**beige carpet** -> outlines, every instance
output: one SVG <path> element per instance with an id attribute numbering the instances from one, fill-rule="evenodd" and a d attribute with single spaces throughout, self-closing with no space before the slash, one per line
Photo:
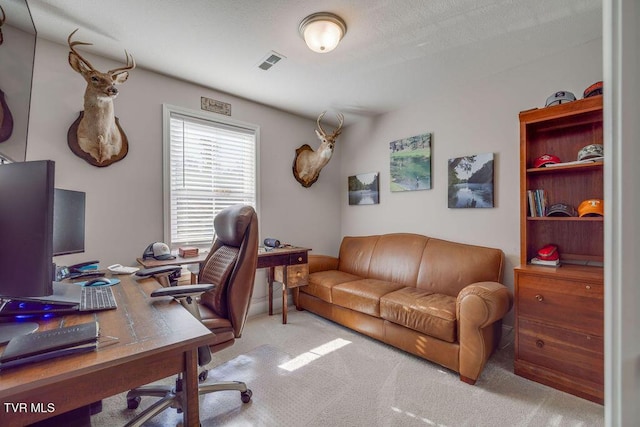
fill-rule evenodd
<path id="1" fill-rule="evenodd" d="M 524 379 L 513 374 L 513 347 L 509 340 L 492 358 L 474 387 L 459 381 L 457 374 L 434 364 L 412 356 L 306 312 L 290 310 L 288 325 L 282 325 L 280 316 L 261 315 L 249 320 L 242 338 L 233 346 L 214 355 L 208 380 L 243 380 L 254 393 L 251 402 L 243 405 L 238 392 L 221 392 L 201 397 L 201 420 L 203 426 L 508 426 L 576 426 L 587 427 L 604 426 L 604 408 L 599 405 Z M 139 410 L 127 410 L 124 394 L 103 400 L 103 411 L 92 419 L 92 425 L 109 427 L 123 424 L 153 399 L 143 399 Z M 181 419 L 172 408 L 146 425 L 153 426 L 175 426 Z"/>

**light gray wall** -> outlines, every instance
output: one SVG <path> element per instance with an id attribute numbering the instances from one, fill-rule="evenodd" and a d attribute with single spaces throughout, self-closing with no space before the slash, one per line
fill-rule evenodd
<path id="1" fill-rule="evenodd" d="M 260 126 L 259 221 L 261 238 L 276 237 L 282 241 L 324 252 L 331 250 L 338 244 L 340 224 L 339 183 L 339 162 L 334 160 L 325 167 L 319 179 L 311 188 L 305 189 L 293 178 L 291 166 L 296 148 L 305 142 L 317 148 L 314 121 L 139 68 L 134 69 L 115 100 L 115 111 L 130 143 L 129 153 L 124 159 L 105 168 L 94 167 L 73 154 L 67 145 L 67 130 L 83 108 L 84 79 L 70 68 L 67 61 L 68 48 L 39 38 L 37 42 L 27 156 L 27 160 L 51 159 L 56 162 L 56 187 L 87 192 L 85 254 L 57 257 L 55 261 L 62 265 L 98 258 L 102 269 L 112 264 L 135 265 L 135 260 L 149 243 L 163 240 L 162 171 L 162 104 L 166 103 L 200 111 L 200 96 L 206 96 L 232 104 L 232 119 Z M 262 310 L 266 301 L 265 271 L 258 271 L 252 310 Z M 87 59 L 97 68 L 104 71 L 123 65 L 111 60 L 86 54 Z"/>
<path id="2" fill-rule="evenodd" d="M 504 283 L 513 290 L 513 268 L 519 264 L 519 129 L 518 112 L 543 106 L 547 97 L 559 90 L 569 90 L 580 99 L 585 88 L 602 78 L 602 39 L 592 41 L 556 55 L 479 80 L 456 85 L 444 84 L 427 99 L 421 99 L 402 109 L 352 126 L 341 142 L 341 235 L 356 235 L 395 232 L 412 232 L 455 241 L 500 248 L 504 251 L 507 261 L 504 273 Z M 481 153 L 494 153 L 494 208 L 472 209 L 451 209 L 447 208 L 448 159 Z M 390 193 L 389 141 L 432 131 L 432 190 Z M 348 206 L 347 176 L 368 172 L 380 172 L 380 205 Z"/>

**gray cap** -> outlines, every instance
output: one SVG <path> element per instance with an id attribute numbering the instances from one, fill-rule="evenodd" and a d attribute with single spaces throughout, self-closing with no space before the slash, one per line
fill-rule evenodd
<path id="1" fill-rule="evenodd" d="M 568 102 L 575 101 L 576 99 L 575 95 L 571 92 L 567 91 L 558 91 L 552 95 L 547 98 L 545 105 L 546 107 L 560 104 Z"/>

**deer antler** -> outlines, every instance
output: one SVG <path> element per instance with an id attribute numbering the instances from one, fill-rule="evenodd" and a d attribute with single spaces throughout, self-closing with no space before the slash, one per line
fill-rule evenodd
<path id="1" fill-rule="evenodd" d="M 110 70 L 106 73 L 112 74 L 123 71 L 126 71 L 134 69 L 136 65 L 133 56 L 128 53 L 125 48 L 126 65 L 124 67 L 120 67 L 115 69 Z"/>
<path id="2" fill-rule="evenodd" d="M 92 45 L 94 44 L 90 43 L 78 41 L 71 42 L 71 37 L 72 39 L 73 35 L 79 30 L 77 29 L 70 34 L 68 38 L 68 42 L 71 52 L 76 55 L 90 70 L 95 71 L 95 68 L 81 55 L 75 50 L 75 46 L 80 45 Z"/>
<path id="3" fill-rule="evenodd" d="M 338 113 L 337 116 L 339 122 L 338 126 L 330 136 L 331 138 L 335 138 L 336 137 L 341 133 L 341 129 L 343 125 L 344 121 L 344 116 L 342 113 Z M 327 111 L 323 111 L 320 115 L 317 120 L 317 123 L 318 129 L 320 133 L 323 137 L 327 137 L 327 133 L 326 132 L 322 127 L 320 123 L 326 112 Z"/>
<path id="4" fill-rule="evenodd" d="M 78 30 L 77 28 L 69 35 L 68 39 L 68 43 L 71 50 L 82 61 L 87 65 L 90 70 L 95 71 L 95 69 L 88 60 L 81 55 L 75 48 L 75 46 L 80 45 L 94 45 L 90 43 L 78 41 L 71 41 L 71 39 Z M 136 65 L 133 56 L 131 55 L 125 50 L 126 64 L 124 67 L 121 67 L 110 70 L 106 73 L 112 75 L 124 71 L 126 71 L 134 69 Z"/>

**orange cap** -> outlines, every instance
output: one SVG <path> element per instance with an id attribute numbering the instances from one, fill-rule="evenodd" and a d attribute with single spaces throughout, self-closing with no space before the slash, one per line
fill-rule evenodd
<path id="1" fill-rule="evenodd" d="M 587 199 L 580 203 L 578 207 L 578 211 L 579 217 L 588 216 L 604 216 L 604 204 L 603 200 L 599 199 Z"/>

